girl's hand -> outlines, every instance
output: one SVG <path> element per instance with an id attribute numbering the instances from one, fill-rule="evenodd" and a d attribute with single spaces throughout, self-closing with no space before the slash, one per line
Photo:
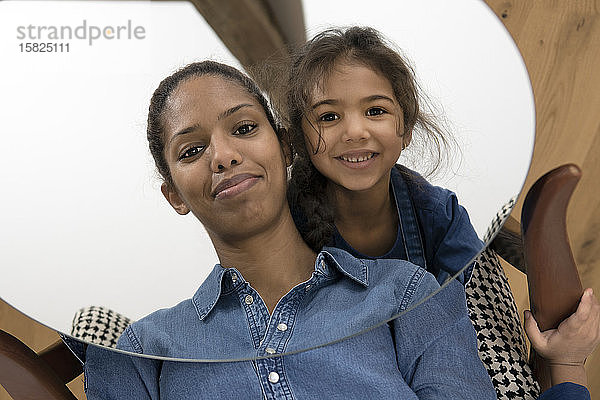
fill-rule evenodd
<path id="1" fill-rule="evenodd" d="M 553 379 L 552 384 L 568 381 L 585 384 L 585 371 L 583 367 L 586 359 L 600 343 L 600 304 L 594 295 L 592 289 L 588 288 L 584 291 L 576 312 L 560 323 L 557 329 L 549 329 L 541 333 L 534 317 L 530 311 L 525 311 L 525 331 L 535 351 L 548 362 Z"/>

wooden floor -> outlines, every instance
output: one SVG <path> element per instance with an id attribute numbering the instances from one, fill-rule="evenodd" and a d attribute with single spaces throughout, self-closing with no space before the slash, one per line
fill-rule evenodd
<path id="1" fill-rule="evenodd" d="M 600 72 L 600 23 L 599 19 L 600 1 L 586 0 L 569 1 L 549 0 L 486 0 L 487 4 L 493 9 L 512 35 L 523 56 L 532 81 L 536 105 L 536 125 L 537 133 L 533 161 L 525 186 L 525 191 L 539 177 L 548 170 L 565 163 L 577 163 L 582 169 L 584 175 L 572 199 L 568 214 L 568 228 L 575 259 L 578 265 L 584 286 L 594 288 L 596 294 L 600 297 Z M 32 321 L 0 301 L 0 328 L 11 332 L 36 350 L 40 350 L 58 337 L 54 332 Z M 592 394 L 600 398 L 600 349 L 588 359 L 587 365 L 589 384 Z M 526 285 L 523 275 L 507 267 L 513 289 L 521 309 L 527 307 Z M 71 385 L 73 391 L 80 398 L 85 398 L 82 392 L 82 378 L 78 377 Z M 512 216 L 519 219 L 522 197 Z M 511 143 L 506 143 L 506 156 L 509 163 Z M 0 388 L 0 400 L 11 398 Z"/>

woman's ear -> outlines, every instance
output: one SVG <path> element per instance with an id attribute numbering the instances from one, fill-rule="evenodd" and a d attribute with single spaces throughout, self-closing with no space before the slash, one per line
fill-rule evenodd
<path id="1" fill-rule="evenodd" d="M 181 215 L 185 215 L 189 213 L 190 209 L 188 208 L 172 185 L 164 181 L 161 186 L 161 191 L 163 195 L 176 212 Z"/>
<path id="2" fill-rule="evenodd" d="M 286 167 L 291 166 L 293 161 L 293 152 L 290 139 L 287 130 L 283 128 L 279 128 L 279 136 L 281 139 L 281 145 L 284 155 L 286 163 Z"/>

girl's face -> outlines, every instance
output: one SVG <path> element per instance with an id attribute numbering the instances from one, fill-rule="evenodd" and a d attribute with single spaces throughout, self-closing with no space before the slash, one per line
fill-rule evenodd
<path id="1" fill-rule="evenodd" d="M 404 135 L 403 115 L 389 80 L 364 65 L 347 62 L 338 62 L 332 72 L 321 88 L 316 89 L 309 104 L 312 110 L 303 121 L 302 127 L 311 159 L 314 165 L 323 175 L 336 184 L 351 191 L 367 190 L 384 181 L 386 185 L 392 168 L 397 161 L 403 147 L 409 143 L 410 135 Z M 319 145 L 319 131 L 322 139 Z"/>
<path id="2" fill-rule="evenodd" d="M 261 106 L 254 97 L 237 84 L 216 76 L 206 75 L 185 80 L 171 94 L 163 115 L 165 142 L 164 152 L 172 177 L 173 185 L 163 184 L 162 189 L 164 195 L 178 213 L 185 214 L 191 211 L 203 224 L 213 239 L 215 235 L 224 240 L 245 238 L 277 221 L 287 204 L 285 197 L 286 180 L 285 159 L 280 143 Z"/>

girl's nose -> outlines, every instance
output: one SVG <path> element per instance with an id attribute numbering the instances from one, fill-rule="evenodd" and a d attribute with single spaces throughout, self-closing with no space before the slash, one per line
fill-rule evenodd
<path id="1" fill-rule="evenodd" d="M 364 120 L 361 116 L 347 116 L 345 119 L 345 123 L 343 131 L 343 137 L 342 137 L 345 142 L 359 142 L 368 139 L 370 135 L 368 127 Z"/>

